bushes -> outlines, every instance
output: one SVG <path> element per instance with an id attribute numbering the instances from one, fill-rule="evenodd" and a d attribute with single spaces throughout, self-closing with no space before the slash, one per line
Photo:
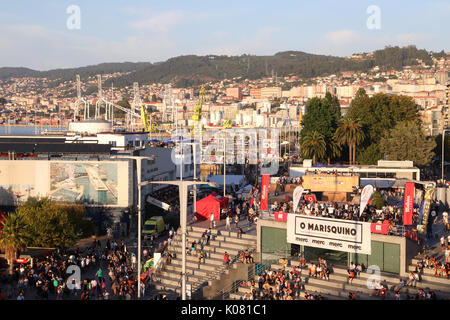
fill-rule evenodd
<path id="1" fill-rule="evenodd" d="M 31 198 L 26 202 L 17 208 L 16 212 L 24 217 L 24 223 L 30 232 L 31 237 L 28 246 L 45 247 L 51 247 L 64 248 L 72 246 L 81 238 L 90 236 L 96 233 L 96 229 L 92 222 L 87 219 L 85 207 L 74 204 L 59 204 L 51 202 L 48 198 L 41 199 Z"/>
<path id="2" fill-rule="evenodd" d="M 372 196 L 370 201 L 370 205 L 376 208 L 377 210 L 381 210 L 386 204 L 386 202 L 379 192 L 374 192 Z"/>

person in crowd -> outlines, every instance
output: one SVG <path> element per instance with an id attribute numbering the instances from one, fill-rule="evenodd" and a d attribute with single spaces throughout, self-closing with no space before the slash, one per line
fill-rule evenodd
<path id="1" fill-rule="evenodd" d="M 231 231 L 231 221 L 232 219 L 230 215 L 227 215 L 226 220 L 226 229 L 227 231 Z"/>
<path id="2" fill-rule="evenodd" d="M 238 229 L 239 219 L 239 215 L 237 212 L 234 217 L 234 221 L 236 230 Z"/>
<path id="3" fill-rule="evenodd" d="M 228 266 L 229 266 L 230 262 L 230 258 L 229 254 L 225 251 L 223 259 L 225 265 Z"/>
<path id="4" fill-rule="evenodd" d="M 348 269 L 348 283 L 352 284 L 352 282 L 355 277 L 355 269 L 350 269 L 352 268 Z"/>

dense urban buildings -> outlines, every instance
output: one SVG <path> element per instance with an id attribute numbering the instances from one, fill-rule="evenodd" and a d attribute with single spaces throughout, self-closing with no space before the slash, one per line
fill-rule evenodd
<path id="1" fill-rule="evenodd" d="M 383 52 L 413 52 L 414 57 L 399 64 L 375 63 L 379 51 L 336 58 L 334 72 L 320 72 L 320 76 L 310 71 L 324 63 L 310 61 L 307 70 L 294 72 L 298 52 L 285 52 L 270 56 L 281 64 L 269 66 L 268 57 L 191 56 L 174 58 L 184 61 L 199 59 L 217 71 L 225 60 L 232 76 L 177 78 L 167 81 L 139 81 L 138 64 L 125 72 L 105 72 L 54 76 L 0 76 L 0 263 L 0 299 L 97 299 L 138 299 L 331 300 L 352 299 L 439 300 L 450 299 L 450 241 L 448 215 L 450 199 L 446 135 L 448 131 L 450 54 L 408 48 L 385 48 Z M 67 268 L 79 268 L 84 274 L 79 280 L 67 276 Z M 236 76 L 230 67 L 235 59 L 248 76 Z M 251 59 L 258 59 L 263 73 L 250 73 Z M 374 270 L 381 276 L 370 283 Z M 286 60 L 292 72 L 284 71 Z"/>

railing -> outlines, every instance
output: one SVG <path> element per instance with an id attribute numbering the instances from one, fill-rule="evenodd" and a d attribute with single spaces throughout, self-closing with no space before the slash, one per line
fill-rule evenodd
<path id="1" fill-rule="evenodd" d="M 253 278 L 254 278 L 255 272 L 254 268 L 249 268 L 248 275 L 247 273 L 247 278 L 248 279 L 232 281 L 234 282 L 230 285 L 218 291 L 217 291 L 216 295 L 219 296 L 224 300 L 229 297 L 231 293 L 236 293 L 244 281 L 248 281 Z M 239 260 L 241 252 L 237 252 L 239 253 L 235 256 L 233 258 L 228 266 L 220 268 L 222 270 L 226 268 L 227 269 Z M 252 255 L 256 250 L 257 249 L 253 249 L 248 252 Z"/>

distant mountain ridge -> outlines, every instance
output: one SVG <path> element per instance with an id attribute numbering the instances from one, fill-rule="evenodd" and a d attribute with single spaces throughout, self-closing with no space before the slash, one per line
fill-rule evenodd
<path id="1" fill-rule="evenodd" d="M 344 71 L 356 71 L 365 72 L 376 66 L 385 69 L 400 69 L 405 66 L 418 64 L 417 59 L 421 60 L 428 65 L 432 65 L 432 60 L 428 51 L 423 49 L 419 50 L 414 46 L 407 47 L 388 47 L 375 51 L 371 55 L 363 54 L 363 59 L 350 59 L 346 57 L 340 57 L 312 54 L 299 51 L 293 51 L 279 52 L 271 56 L 240 55 L 242 56 L 209 55 L 205 56 L 187 55 L 171 58 L 163 62 L 154 63 L 144 62 L 104 63 L 85 67 L 44 71 L 37 71 L 26 68 L 0 68 L 0 79 L 4 80 L 13 77 L 21 77 L 32 76 L 65 81 L 75 79 L 75 75 L 79 74 L 82 79 L 93 75 L 118 72 L 130 72 L 128 74 L 106 81 L 105 86 L 113 82 L 115 87 L 129 86 L 136 81 L 141 84 L 174 82 L 175 86 L 187 86 L 196 85 L 209 81 L 214 81 L 239 77 L 254 79 L 275 75 L 281 76 L 295 75 L 305 79 L 314 77 L 334 74 Z M 436 53 L 437 57 L 443 53 Z"/>
<path id="2" fill-rule="evenodd" d="M 27 68 L 14 68 L 8 67 L 0 68 L 0 79 L 3 80 L 14 77 L 26 77 L 47 78 L 51 80 L 60 79 L 66 81 L 75 79 L 76 74 L 79 74 L 81 78 L 85 78 L 99 74 L 105 74 L 119 72 L 131 72 L 152 65 L 148 62 L 125 62 L 121 63 L 104 63 L 82 67 L 62 69 L 57 69 L 46 71 L 38 71 Z"/>

